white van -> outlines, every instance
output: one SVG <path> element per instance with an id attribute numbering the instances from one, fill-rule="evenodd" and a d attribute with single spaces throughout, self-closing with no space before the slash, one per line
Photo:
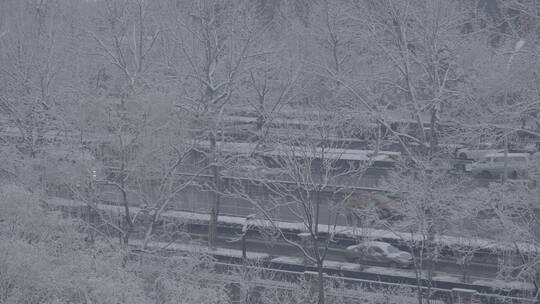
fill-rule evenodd
<path id="1" fill-rule="evenodd" d="M 504 153 L 492 153 L 486 155 L 479 161 L 466 166 L 466 171 L 470 172 L 474 175 L 479 175 L 485 178 L 490 178 L 500 176 L 504 174 L 505 161 L 505 157 Z M 518 176 L 527 176 L 527 171 L 529 164 L 529 153 L 507 153 L 508 162 L 507 167 L 508 177 L 513 178 L 518 178 Z"/>
<path id="2" fill-rule="evenodd" d="M 467 147 L 457 148 L 455 153 L 458 158 L 463 160 L 468 159 L 473 159 L 471 160 L 479 161 L 486 157 L 488 154 L 499 153 L 503 153 L 505 150 L 492 143 L 481 143 L 473 147 Z"/>

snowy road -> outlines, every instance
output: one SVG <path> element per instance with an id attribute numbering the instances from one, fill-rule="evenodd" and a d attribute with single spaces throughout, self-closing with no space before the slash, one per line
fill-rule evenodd
<path id="1" fill-rule="evenodd" d="M 270 242 L 272 241 L 248 238 L 246 242 L 247 252 L 251 251 L 268 253 L 272 256 L 287 256 L 291 257 L 302 258 L 300 250 L 292 245 L 288 244 L 281 240 Z M 455 262 L 445 261 L 440 261 L 436 263 L 436 276 L 445 276 L 454 281 L 460 281 L 462 277 L 463 273 L 459 266 Z M 467 274 L 472 280 L 487 279 L 491 279 L 495 277 L 497 272 L 497 266 L 485 264 L 474 264 L 469 266 Z M 237 237 L 220 235 L 216 245 L 221 248 L 242 250 L 242 242 L 233 240 Z M 342 262 L 347 262 L 345 258 L 345 250 L 337 248 L 329 248 L 327 255 L 327 260 Z M 202 246 L 206 244 L 206 234 L 191 234 L 194 240 L 198 240 Z M 411 276 L 414 276 L 414 269 L 399 269 L 400 272 L 407 273 Z M 391 268 L 387 266 L 379 265 L 385 268 Z"/>

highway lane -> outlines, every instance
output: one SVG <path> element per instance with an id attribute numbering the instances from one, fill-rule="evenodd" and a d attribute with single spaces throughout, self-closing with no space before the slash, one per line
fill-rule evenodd
<path id="1" fill-rule="evenodd" d="M 249 263 L 245 266 L 244 261 L 241 257 L 241 251 L 221 248 L 215 250 L 208 250 L 202 246 L 162 243 L 157 242 L 150 245 L 153 252 L 141 251 L 135 245 L 132 257 L 136 259 L 141 256 L 148 258 L 166 259 L 170 256 L 180 255 L 181 260 L 184 256 L 183 252 L 206 252 L 215 258 L 214 268 L 219 273 L 228 275 L 226 282 L 238 282 L 238 275 L 253 270 L 258 274 L 264 274 L 258 277 L 256 285 L 262 283 L 259 279 L 272 280 L 271 286 L 274 288 L 279 286 L 290 287 L 290 283 L 299 283 L 308 276 L 316 277 L 314 265 L 306 265 L 294 264 L 282 257 L 269 261 L 260 261 L 255 264 Z M 349 263 L 334 262 L 326 265 L 324 270 L 328 275 L 328 279 L 337 279 L 345 289 L 341 289 L 337 292 L 346 291 L 353 299 L 359 296 L 351 295 L 350 291 L 360 291 L 364 297 L 366 293 L 375 293 L 379 294 L 381 290 L 389 288 L 399 293 L 399 300 L 403 301 L 403 294 L 410 290 L 414 295 L 418 282 L 416 278 L 405 275 L 402 271 L 390 272 L 381 271 L 381 268 L 372 267 L 362 270 Z M 473 302 L 484 303 L 536 303 L 533 299 L 529 299 L 530 295 L 527 291 L 514 289 L 506 291 L 491 287 L 485 281 L 474 284 L 445 281 L 445 276 L 435 276 L 432 286 L 425 278 L 420 283 L 424 292 L 430 285 L 432 302 L 450 303 L 458 290 L 468 291 L 464 294 L 470 294 L 469 290 L 477 290 Z M 254 253 L 248 256 L 249 259 L 259 258 L 267 254 Z M 250 281 L 256 277 L 250 276 Z M 168 250 L 159 250 L 167 248 Z"/>
<path id="2" fill-rule="evenodd" d="M 225 178 L 225 186 L 232 181 L 243 183 L 242 190 L 270 212 L 271 216 L 276 219 L 294 222 L 303 220 L 296 216 L 294 211 L 298 210 L 298 206 L 290 205 L 273 205 L 269 199 L 270 192 L 266 186 L 260 183 L 250 183 L 246 185 L 245 181 Z M 213 193 L 196 186 L 190 186 L 181 191 L 176 195 L 175 202 L 172 207 L 178 210 L 197 212 L 210 212 L 214 199 Z M 337 184 L 377 189 L 388 172 L 388 168 L 369 168 L 361 177 L 355 176 L 341 176 L 335 183 Z M 232 190 L 228 193 L 222 196 L 221 201 L 220 213 L 224 215 L 245 216 L 258 212 L 250 201 L 238 197 Z M 132 205 L 139 206 L 144 204 L 140 197 L 145 196 L 149 199 L 158 195 L 157 184 L 153 187 L 147 187 L 143 189 L 133 189 L 128 192 L 128 200 Z M 120 201 L 120 193 L 116 187 L 109 185 L 100 185 L 100 198 L 105 201 Z M 322 224 L 328 224 L 332 214 L 335 214 L 335 207 L 331 206 L 329 199 L 323 199 L 320 212 Z M 478 187 L 486 187 L 489 181 L 482 179 L 471 179 L 468 183 L 468 187 L 472 190 Z M 345 216 L 338 216 L 337 225 L 347 225 L 348 221 Z M 356 192 L 374 195 L 375 191 L 360 190 Z M 203 183 L 209 180 L 209 175 L 201 178 L 198 182 Z M 325 192 L 330 195 L 334 190 Z M 369 203 L 367 199 L 362 199 Z"/>
<path id="3" fill-rule="evenodd" d="M 186 225 L 182 231 L 199 235 L 207 235 L 207 227 L 208 215 L 197 213 L 169 211 L 162 215 L 169 220 L 177 221 Z M 240 232 L 245 219 L 238 217 L 222 217 L 223 220 L 218 227 L 218 232 L 221 237 L 236 238 Z M 59 200 L 52 199 L 50 202 L 53 209 L 62 206 L 68 207 L 65 211 L 70 210 L 75 211 L 74 215 L 81 215 L 81 211 L 86 212 L 87 210 L 84 204 L 80 202 L 58 198 Z M 345 234 L 337 234 L 331 244 L 332 249 L 344 249 L 345 247 L 356 243 L 355 238 Z M 301 230 L 301 223 L 282 222 L 278 222 L 279 225 L 285 225 L 283 231 L 290 239 L 298 241 L 298 237 L 297 233 Z M 486 255 L 481 254 L 473 259 L 473 263 L 482 267 L 494 267 L 497 263 L 496 256 Z M 261 231 L 255 227 L 249 230 L 249 239 L 265 239 L 265 230 Z M 112 212 L 122 208 L 114 205 L 101 204 L 100 209 L 106 212 Z M 456 263 L 453 259 L 451 255 L 444 255 L 444 262 L 450 262 L 453 268 L 456 268 Z M 381 238 L 385 238 L 384 230 L 374 230 L 373 233 L 382 233 Z M 140 209 L 134 207 L 131 212 L 138 213 Z M 159 231 L 161 226 L 157 224 L 155 234 Z M 82 206 L 84 210 L 77 210 Z M 395 246 L 402 247 L 399 243 Z M 256 223 L 255 225 L 264 224 L 262 223 Z M 409 250 L 403 247 L 402 250 Z M 171 232 L 167 230 L 167 235 Z M 389 242 L 394 243 L 390 239 Z"/>
<path id="4" fill-rule="evenodd" d="M 207 191 L 203 191 L 197 187 L 187 187 L 176 195 L 175 201 L 169 205 L 172 209 L 177 210 L 204 213 L 208 213 L 212 206 L 214 200 L 213 193 Z M 268 197 L 268 189 L 261 185 L 258 186 L 254 185 L 248 189 L 250 196 L 259 203 L 261 207 L 265 208 L 273 218 L 285 221 L 294 222 L 303 220 L 297 216 L 294 211 L 299 209 L 298 204 L 274 204 Z M 259 212 L 253 203 L 234 194 L 221 196 L 220 209 L 220 215 L 227 215 L 244 217 Z M 99 199 L 108 202 L 121 202 L 121 196 L 116 187 L 109 185 L 102 185 L 100 188 Z M 335 214 L 335 207 L 325 201 L 320 207 L 321 224 L 329 224 L 330 215 Z M 145 205 L 141 198 L 141 190 L 128 191 L 127 199 L 130 205 L 137 206 Z M 347 221 L 346 217 L 340 215 L 338 218 L 338 225 L 346 225 Z M 142 194 L 151 199 L 152 195 L 152 189 L 145 189 Z"/>
<path id="5" fill-rule="evenodd" d="M 264 185 L 258 184 L 253 184 L 244 188 L 248 195 L 262 207 L 266 209 L 273 219 L 291 222 L 301 222 L 303 219 L 297 216 L 301 210 L 300 204 L 274 204 L 269 198 L 269 191 Z M 171 208 L 177 210 L 196 212 L 203 213 L 208 213 L 213 204 L 214 196 L 212 192 L 208 191 L 203 191 L 200 187 L 194 186 L 190 186 L 177 193 L 173 203 L 171 203 Z M 220 214 L 227 215 L 244 217 L 259 212 L 253 203 L 234 194 L 233 193 L 221 196 L 220 209 Z M 333 216 L 336 214 L 336 207 L 331 204 L 330 198 L 323 198 L 319 213 L 321 224 L 334 224 Z M 128 191 L 128 200 L 131 205 L 136 206 L 145 205 L 141 199 L 141 195 L 146 196 L 150 200 L 157 195 L 156 188 L 152 189 L 140 189 Z M 120 194 L 116 187 L 109 185 L 100 185 L 99 192 L 100 190 L 99 198 L 105 201 L 114 202 L 119 202 L 121 198 Z M 348 225 L 349 222 L 344 214 L 346 210 L 342 210 L 337 217 L 337 225 Z M 366 198 L 362 198 L 368 203 L 371 203 L 369 197 L 375 195 L 374 191 L 364 190 Z M 480 180 L 475 183 L 470 184 L 471 190 L 479 185 L 485 186 L 485 181 Z M 327 192 L 327 196 L 331 196 L 331 192 Z"/>
<path id="6" fill-rule="evenodd" d="M 257 252 L 266 253 L 272 256 L 285 256 L 295 258 L 301 260 L 302 256 L 301 251 L 296 247 L 287 243 L 281 239 L 269 239 L 254 235 L 255 231 L 252 231 L 247 239 L 247 247 L 248 252 Z M 448 260 L 440 260 L 435 264 L 436 270 L 436 276 L 446 278 L 441 280 L 451 280 L 458 283 L 462 274 L 461 269 L 454 261 Z M 238 235 L 232 229 L 220 229 L 218 237 L 217 247 L 221 248 L 241 250 L 242 244 Z M 468 274 L 473 280 L 478 279 L 493 279 L 497 271 L 497 265 L 493 264 L 482 264 L 474 263 L 468 267 Z M 346 262 L 345 253 L 342 245 L 332 243 L 327 255 L 327 261 Z M 186 232 L 190 233 L 192 239 L 204 246 L 206 245 L 206 226 L 200 224 L 190 228 Z M 399 269 L 399 274 L 414 277 L 414 270 L 403 270 Z M 144 232 L 137 228 L 132 237 L 134 238 L 143 237 Z M 162 236 L 170 235 L 170 231 L 166 234 L 161 234 L 160 229 L 158 224 L 155 231 L 157 237 Z M 378 265 L 393 274 L 398 269 L 393 269 L 385 265 Z M 372 266 L 365 265 L 367 268 Z"/>
<path id="7" fill-rule="evenodd" d="M 250 238 L 246 238 L 246 245 L 247 251 L 252 251 L 266 253 L 275 256 L 286 256 L 290 257 L 303 258 L 301 251 L 293 245 L 287 243 L 281 239 L 273 241 Z M 467 274 L 472 280 L 481 279 L 493 279 L 497 273 L 497 265 L 479 264 L 475 263 L 468 266 Z M 435 263 L 436 275 L 443 275 L 451 276 L 458 280 L 462 277 L 463 273 L 459 266 L 453 262 L 441 260 Z M 242 243 L 239 237 L 225 236 L 219 235 L 216 246 L 222 248 L 242 250 Z M 336 248 L 329 248 L 327 255 L 326 260 L 330 261 L 347 262 L 344 249 Z M 193 240 L 198 241 L 202 246 L 207 244 L 206 234 L 195 234 L 191 234 Z M 414 269 L 400 269 L 399 272 L 408 272 L 412 277 L 414 274 Z M 365 265 L 365 267 L 375 266 L 388 267 L 389 265 Z M 423 268 L 427 274 L 427 269 L 425 265 Z"/>

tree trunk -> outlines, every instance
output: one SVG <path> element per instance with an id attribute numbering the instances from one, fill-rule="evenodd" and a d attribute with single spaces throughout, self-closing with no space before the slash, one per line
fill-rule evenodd
<path id="1" fill-rule="evenodd" d="M 379 151 L 380 142 L 381 138 L 381 126 L 380 122 L 377 121 L 377 126 L 375 131 L 376 133 L 376 140 L 374 152 L 374 155 L 378 155 Z"/>
<path id="2" fill-rule="evenodd" d="M 133 228 L 133 223 L 131 218 L 129 206 L 127 196 L 125 181 L 127 174 L 125 171 L 125 163 L 126 162 L 122 161 L 120 171 L 120 188 L 122 199 L 122 204 L 124 208 L 124 212 L 125 222 L 127 226 L 124 230 L 124 234 L 122 239 L 123 245 L 127 246 L 129 242 L 129 238 Z M 124 155 L 121 156 L 124 158 Z M 124 152 L 121 153 L 124 154 Z"/>
<path id="3" fill-rule="evenodd" d="M 433 221 L 431 209 L 427 209 L 426 214 L 428 217 L 427 240 L 427 247 L 426 245 L 427 253 L 427 296 L 427 302 L 429 303 L 432 291 L 433 278 L 435 271 L 435 263 L 437 252 L 436 254 L 435 242 L 434 219 Z"/>
<path id="4" fill-rule="evenodd" d="M 503 183 L 507 181 L 508 175 L 508 135 L 505 135 L 504 140 L 504 168 L 503 177 L 502 179 Z"/>
<path id="5" fill-rule="evenodd" d="M 215 244 L 217 232 L 217 225 L 220 208 L 221 192 L 222 187 L 221 182 L 221 178 L 217 162 L 217 152 L 216 139 L 213 133 L 210 136 L 210 143 L 211 157 L 212 165 L 211 163 L 214 186 L 214 200 L 213 205 L 211 209 L 211 214 L 209 226 L 208 237 L 208 244 L 209 248 L 215 248 Z"/>
<path id="6" fill-rule="evenodd" d="M 418 258 L 414 256 L 414 252 L 413 253 L 412 249 L 410 253 L 413 255 L 414 266 L 415 270 L 416 287 L 417 299 L 419 304 L 423 304 L 422 290 L 422 286 L 421 279 L 422 275 L 423 255 L 422 251 L 421 250 L 420 255 Z"/>
<path id="7" fill-rule="evenodd" d="M 318 304 L 324 304 L 325 302 L 324 280 L 323 263 L 323 261 L 319 259 L 317 262 L 318 278 L 317 282 L 318 296 Z"/>
<path id="8" fill-rule="evenodd" d="M 318 296 L 318 304 L 324 304 L 325 302 L 324 281 L 323 262 L 325 258 L 321 257 L 319 239 L 318 240 L 319 233 L 318 228 L 320 212 L 320 207 L 321 199 L 320 195 L 321 189 L 317 189 L 315 195 L 316 195 L 315 200 L 315 215 L 313 224 L 314 226 L 313 252 L 317 261 L 317 266 L 318 278 L 317 282 Z"/>
<path id="9" fill-rule="evenodd" d="M 260 96 L 259 97 L 259 104 L 258 111 L 259 111 L 256 122 L 256 131 L 259 132 L 261 131 L 265 123 L 265 119 L 264 114 L 265 116 L 264 101 L 264 95 Z"/>
<path id="10" fill-rule="evenodd" d="M 432 158 L 438 143 L 437 142 L 436 132 L 437 120 L 437 109 L 433 109 L 431 113 L 430 133 L 430 137 L 429 139 L 430 143 L 429 152 L 429 156 L 430 160 Z"/>

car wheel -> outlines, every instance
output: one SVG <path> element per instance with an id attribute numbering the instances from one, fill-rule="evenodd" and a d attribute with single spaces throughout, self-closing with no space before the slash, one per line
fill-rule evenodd
<path id="1" fill-rule="evenodd" d="M 463 152 L 459 154 L 459 159 L 463 159 L 463 160 L 467 159 L 467 157 L 466 153 Z"/>
<path id="2" fill-rule="evenodd" d="M 489 171 L 485 170 L 486 171 L 482 171 L 480 175 L 481 175 L 481 177 L 488 179 L 492 177 L 492 175 Z"/>

